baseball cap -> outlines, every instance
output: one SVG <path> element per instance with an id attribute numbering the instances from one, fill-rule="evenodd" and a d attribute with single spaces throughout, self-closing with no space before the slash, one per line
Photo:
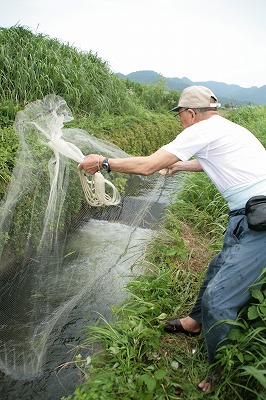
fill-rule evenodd
<path id="1" fill-rule="evenodd" d="M 185 88 L 181 94 L 178 105 L 170 111 L 177 111 L 181 108 L 213 108 L 220 107 L 221 104 L 219 103 L 217 98 L 212 91 L 208 88 L 203 86 L 198 86 L 196 85 Z M 215 102 L 214 104 L 213 99 Z"/>

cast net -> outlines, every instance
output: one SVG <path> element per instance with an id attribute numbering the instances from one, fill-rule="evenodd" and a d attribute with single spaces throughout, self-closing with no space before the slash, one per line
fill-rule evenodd
<path id="1" fill-rule="evenodd" d="M 20 144 L 10 185 L 0 209 L 0 256 L 1 260 L 0 279 L 0 369 L 11 376 L 18 378 L 32 378 L 41 373 L 46 356 L 47 346 L 53 344 L 68 319 L 69 314 L 82 302 L 84 310 L 90 311 L 86 304 L 97 310 L 97 300 L 93 301 L 96 293 L 101 293 L 101 300 L 107 308 L 119 300 L 125 282 L 134 275 L 133 263 L 140 266 L 146 245 L 152 236 L 156 225 L 152 210 L 160 209 L 160 198 L 165 178 L 158 174 L 151 177 L 129 176 L 112 173 L 105 178 L 114 186 L 107 185 L 101 181 L 102 188 L 100 192 L 108 195 L 112 205 L 102 205 L 94 207 L 86 201 L 77 167 L 84 154 L 97 153 L 109 157 L 129 157 L 126 153 L 109 142 L 95 138 L 83 130 L 64 127 L 73 117 L 65 101 L 57 95 L 48 95 L 44 99 L 31 103 L 17 115 L 14 126 L 19 135 Z"/>

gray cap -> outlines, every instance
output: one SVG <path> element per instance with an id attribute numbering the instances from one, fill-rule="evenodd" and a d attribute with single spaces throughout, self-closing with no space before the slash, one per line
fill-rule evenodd
<path id="1" fill-rule="evenodd" d="M 210 89 L 206 87 L 202 86 L 195 86 L 186 87 L 181 94 L 178 105 L 170 111 L 177 111 L 181 108 L 213 108 L 220 107 L 220 103 L 218 103 L 218 99 Z"/>

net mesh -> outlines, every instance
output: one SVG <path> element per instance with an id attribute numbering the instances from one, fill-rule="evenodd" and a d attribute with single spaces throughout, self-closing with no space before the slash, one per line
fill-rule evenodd
<path id="1" fill-rule="evenodd" d="M 117 293 L 123 289 L 117 283 L 123 274 L 127 280 L 133 274 L 132 265 L 143 256 L 146 244 L 152 236 L 155 227 L 152 209 L 158 204 L 165 178 L 159 174 L 151 177 L 127 176 L 111 173 L 108 177 L 119 190 L 121 197 L 121 204 L 114 206 L 92 207 L 85 201 L 76 166 L 83 154 L 96 153 L 103 154 L 107 157 L 129 157 L 126 153 L 109 142 L 95 138 L 83 130 L 63 127 L 65 123 L 73 119 L 71 112 L 66 103 L 60 96 L 48 95 L 44 99 L 31 103 L 22 111 L 17 114 L 14 126 L 19 135 L 20 144 L 10 185 L 0 209 L 0 256 L 1 260 L 0 279 L 0 312 L 1 316 L 0 335 L 0 367 L 2 371 L 17 378 L 30 378 L 40 374 L 45 360 L 47 346 L 53 342 L 66 322 L 70 311 L 90 297 L 103 286 L 109 285 L 108 296 L 116 300 L 115 287 Z M 57 141 L 57 146 L 52 145 Z"/>

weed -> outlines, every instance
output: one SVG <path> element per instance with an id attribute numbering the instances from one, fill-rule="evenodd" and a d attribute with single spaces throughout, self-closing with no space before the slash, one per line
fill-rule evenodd
<path id="1" fill-rule="evenodd" d="M 196 390 L 196 385 L 208 372 L 205 344 L 201 335 L 198 339 L 163 334 L 162 322 L 174 315 L 187 315 L 194 301 L 201 283 L 207 261 L 215 250 L 213 246 L 214 238 L 219 241 L 222 236 L 223 225 L 227 218 L 224 205 L 215 190 L 211 189 L 203 175 L 193 174 L 189 181 L 188 190 L 181 193 L 169 206 L 165 221 L 164 228 L 150 246 L 146 259 L 146 273 L 128 284 L 127 289 L 129 297 L 123 304 L 113 309 L 115 321 L 111 323 L 101 318 L 99 322 L 104 325 L 88 327 L 88 348 L 92 348 L 94 343 L 101 344 L 101 353 L 92 354 L 90 366 L 80 365 L 85 381 L 75 392 L 72 398 L 76 400 L 97 398 L 104 399 L 158 399 L 162 400 L 175 399 L 201 399 L 204 395 Z M 231 344 L 220 348 L 215 367 L 222 373 L 222 379 L 215 393 L 208 395 L 212 399 L 262 400 L 265 392 L 265 290 L 260 290 L 257 286 L 252 288 L 253 300 L 248 309 L 243 311 L 237 321 L 232 322 L 236 327 L 229 332 Z M 213 229 L 214 217 L 220 210 L 224 211 L 217 229 Z M 202 224 L 194 224 L 196 217 L 201 220 Z M 262 277 L 260 284 L 265 285 L 265 278 Z M 196 259 L 191 255 L 197 251 Z M 184 222 L 188 218 L 189 226 Z"/>
<path id="2" fill-rule="evenodd" d="M 78 354 L 75 361 L 84 379 L 71 398 L 77 400 L 109 400 L 121 398 L 138 400 L 199 399 L 203 397 L 194 387 L 207 372 L 206 355 L 203 340 L 163 334 L 161 321 L 176 314 L 185 315 L 189 311 L 198 291 L 208 260 L 220 244 L 227 217 L 226 205 L 207 177 L 200 173 L 186 176 L 186 183 L 183 190 L 177 190 L 178 196 L 173 195 L 165 219 L 165 226 L 151 246 L 145 264 L 147 273 L 129 283 L 127 290 L 129 298 L 121 305 L 113 309 L 114 319 L 112 323 L 100 316 L 98 325 L 88 327 L 88 340 L 83 346 L 84 357 Z M 16 113 L 28 103 L 42 98 L 49 93 L 61 95 L 79 118 L 73 124 L 115 144 L 130 154 L 149 154 L 165 143 L 171 141 L 182 129 L 172 116 L 165 114 L 166 109 L 180 98 L 178 93 L 167 93 L 162 82 L 152 86 L 123 82 L 110 72 L 107 63 L 94 54 L 82 52 L 68 45 L 39 34 L 35 35 L 24 27 L 16 26 L 9 29 L 0 28 L 0 88 L 0 125 L 4 127 L 0 131 L 1 144 L 0 155 L 0 198 L 4 195 L 10 180 L 18 145 L 18 139 L 12 128 L 6 128 L 12 124 Z M 223 380 L 216 394 L 210 396 L 214 399 L 265 399 L 265 304 L 266 292 L 252 287 L 253 301 L 234 323 L 235 327 L 230 332 L 231 344 L 220 349 L 216 366 L 223 372 Z M 265 146 L 266 106 L 250 106 L 226 112 L 226 117 L 252 130 Z M 15 244 L 19 243 L 21 232 L 30 220 L 28 216 L 33 200 L 30 192 L 22 205 L 13 233 Z M 70 217 L 75 213 L 79 206 L 80 198 L 68 196 L 66 202 Z M 36 199 L 42 198 L 40 191 L 45 191 L 43 187 L 36 192 Z M 38 155 L 42 154 L 40 149 L 36 149 Z M 42 174 L 48 175 L 44 167 Z M 262 288 L 266 281 L 262 278 Z M 39 212 L 37 206 L 34 212 Z"/>

